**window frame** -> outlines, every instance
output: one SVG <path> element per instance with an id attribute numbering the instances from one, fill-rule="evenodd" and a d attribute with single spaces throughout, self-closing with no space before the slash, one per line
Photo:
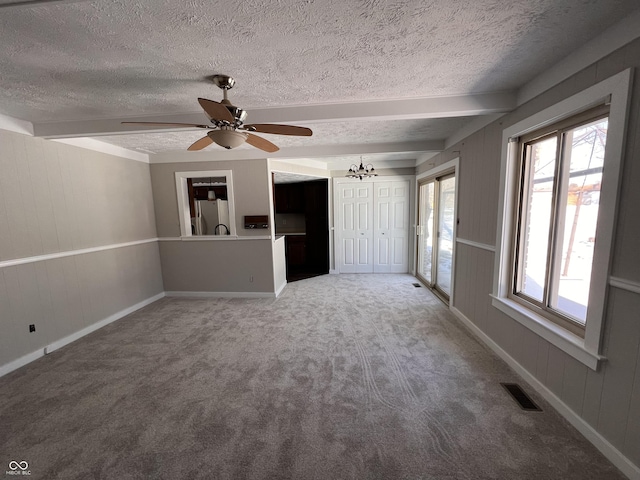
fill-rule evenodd
<path id="1" fill-rule="evenodd" d="M 558 219 L 561 214 L 561 198 L 564 194 L 563 169 L 568 168 L 566 164 L 564 136 L 567 132 L 596 121 L 608 119 L 610 114 L 609 104 L 604 104 L 535 131 L 519 137 L 517 173 L 518 177 L 515 195 L 515 217 L 512 232 L 511 261 L 512 269 L 511 284 L 508 297 L 584 339 L 586 326 L 563 312 L 548 305 L 551 296 L 555 294 L 549 290 L 558 288 L 553 271 L 559 268 L 562 252 L 558 252 Z M 525 185 L 530 173 L 530 165 L 525 163 L 528 155 L 529 147 L 537 143 L 552 138 L 556 139 L 556 152 L 550 222 L 550 229 L 547 246 L 546 271 L 542 300 L 540 301 L 522 292 L 518 292 L 519 284 L 522 280 L 521 275 L 523 259 L 519 256 L 524 245 L 523 231 L 524 227 L 524 212 L 526 205 L 524 198 L 528 191 Z"/>
<path id="2" fill-rule="evenodd" d="M 493 306 L 592 369 L 597 370 L 599 363 L 605 358 L 601 355 L 603 330 L 618 202 L 632 74 L 632 69 L 627 69 L 504 129 L 502 146 L 495 264 L 492 297 Z M 513 234 L 516 223 L 516 216 L 519 173 L 519 138 L 587 111 L 603 103 L 609 104 L 609 122 L 605 157 L 606 167 L 603 172 L 592 275 L 585 331 L 581 336 L 562 327 L 528 306 L 511 298 L 509 292 L 512 286 L 514 249 Z"/>
<path id="3" fill-rule="evenodd" d="M 203 240 L 222 240 L 237 239 L 237 234 L 234 197 L 233 192 L 232 170 L 208 170 L 204 171 L 189 171 L 175 172 L 176 190 L 181 239 L 185 239 L 202 241 Z M 192 178 L 201 178 L 204 177 L 226 177 L 227 191 L 227 196 L 230 222 L 229 229 L 229 235 L 220 236 L 212 235 L 204 235 L 200 236 L 192 235 L 191 228 L 191 218 L 189 204 L 189 192 L 187 179 Z"/>

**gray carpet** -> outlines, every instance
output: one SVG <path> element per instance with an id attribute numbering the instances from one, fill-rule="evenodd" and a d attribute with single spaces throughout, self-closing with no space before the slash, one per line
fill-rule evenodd
<path id="1" fill-rule="evenodd" d="M 10 461 L 28 461 L 32 479 L 505 479 L 620 479 L 625 478 L 598 451 L 527 387 L 505 364 L 472 337 L 428 290 L 412 286 L 415 279 L 407 275 L 337 275 L 317 277 L 289 284 L 279 299 L 189 299 L 165 298 L 74 343 L 0 379 L 0 459 L 5 469 Z M 523 412 L 499 384 L 512 381 L 521 383 L 545 411 Z"/>

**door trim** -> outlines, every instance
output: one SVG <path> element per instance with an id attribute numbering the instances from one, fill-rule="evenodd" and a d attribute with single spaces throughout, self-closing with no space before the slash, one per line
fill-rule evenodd
<path id="1" fill-rule="evenodd" d="M 454 299 L 455 295 L 456 248 L 457 240 L 457 234 L 458 212 L 460 173 L 459 166 L 460 156 L 416 175 L 414 189 L 415 193 L 414 210 L 414 223 L 413 228 L 414 232 L 413 236 L 414 242 L 413 251 L 414 249 L 413 275 L 417 277 L 417 269 L 418 257 L 417 252 L 418 244 L 417 240 L 418 224 L 419 220 L 418 216 L 419 200 L 419 185 L 426 180 L 446 175 L 452 173 L 456 179 L 456 184 L 454 206 L 454 217 L 456 220 L 453 226 L 451 278 L 451 291 L 448 304 L 451 307 L 455 305 Z"/>

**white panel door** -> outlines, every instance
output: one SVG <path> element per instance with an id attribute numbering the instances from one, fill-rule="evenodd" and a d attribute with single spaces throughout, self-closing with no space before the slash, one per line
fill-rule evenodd
<path id="1" fill-rule="evenodd" d="M 376 182 L 374 188 L 374 200 L 375 206 L 374 213 L 375 217 L 374 226 L 374 272 L 379 273 L 389 273 L 391 262 L 391 237 L 390 233 L 393 219 L 392 182 Z"/>
<path id="2" fill-rule="evenodd" d="M 340 184 L 338 188 L 339 205 L 338 206 L 341 248 L 338 266 L 341 273 L 373 273 L 373 184 L 369 183 L 361 184 Z"/>
<path id="3" fill-rule="evenodd" d="M 392 183 L 392 195 L 393 215 L 390 234 L 391 238 L 391 273 L 405 273 L 409 271 L 409 252 L 408 248 L 409 244 L 410 218 L 410 181 L 399 181 Z"/>
<path id="4" fill-rule="evenodd" d="M 374 203 L 374 273 L 404 273 L 408 271 L 408 242 L 409 220 L 409 181 L 395 181 L 393 182 L 375 182 Z"/>

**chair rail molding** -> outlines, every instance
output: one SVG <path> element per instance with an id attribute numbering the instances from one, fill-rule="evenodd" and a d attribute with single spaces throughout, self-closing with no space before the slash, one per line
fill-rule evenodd
<path id="1" fill-rule="evenodd" d="M 0 269 L 3 268 L 50 260 L 60 258 L 86 254 L 115 249 L 157 242 L 159 239 L 154 237 L 146 239 L 134 241 L 115 244 L 111 244 L 81 249 L 65 251 L 47 254 L 0 261 Z"/>

